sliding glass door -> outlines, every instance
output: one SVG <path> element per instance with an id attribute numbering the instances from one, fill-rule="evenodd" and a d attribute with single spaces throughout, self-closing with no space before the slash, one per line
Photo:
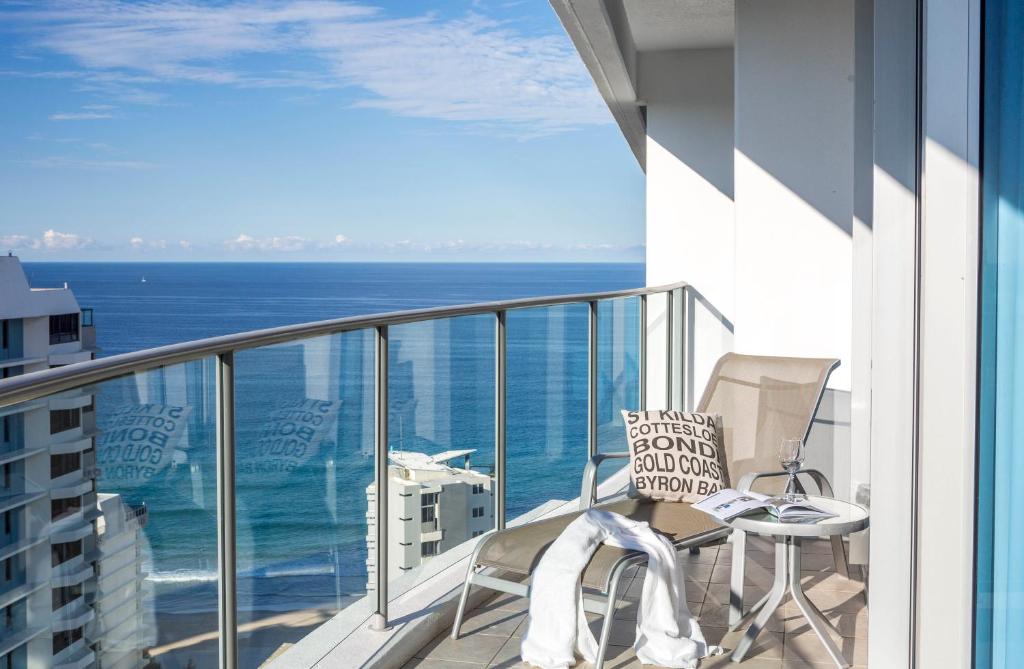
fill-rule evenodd
<path id="1" fill-rule="evenodd" d="M 1024 44 L 1019 37 L 1024 33 L 1024 5 L 1016 0 L 990 0 L 985 3 L 983 97 L 983 156 L 982 347 L 980 372 L 978 514 L 977 522 L 976 667 L 999 669 L 1024 666 L 1024 541 L 1024 261 Z"/>

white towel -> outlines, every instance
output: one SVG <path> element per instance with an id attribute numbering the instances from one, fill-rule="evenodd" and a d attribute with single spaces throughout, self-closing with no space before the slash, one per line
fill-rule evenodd
<path id="1" fill-rule="evenodd" d="M 596 661 L 598 645 L 588 626 L 582 604 L 580 575 L 600 543 L 646 552 L 649 558 L 636 625 L 635 653 L 640 662 L 675 669 L 693 669 L 700 659 L 717 649 L 708 647 L 697 623 L 692 617 L 686 604 L 684 578 L 673 547 L 667 539 L 651 530 L 646 522 L 630 520 L 619 514 L 592 509 L 571 522 L 545 553 L 533 574 L 530 596 L 528 628 L 521 645 L 521 656 L 524 662 L 546 669 L 561 669 L 576 665 L 575 649 L 586 661 Z"/>

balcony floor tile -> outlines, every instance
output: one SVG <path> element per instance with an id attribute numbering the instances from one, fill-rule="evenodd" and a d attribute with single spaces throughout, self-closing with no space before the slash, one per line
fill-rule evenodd
<path id="1" fill-rule="evenodd" d="M 733 665 L 729 654 L 741 638 L 745 628 L 731 633 L 726 630 L 728 615 L 728 582 L 733 548 L 729 544 L 703 549 L 699 555 L 682 555 L 687 578 L 687 601 L 692 613 L 697 616 L 708 643 L 723 646 L 728 652 L 702 660 L 699 669 L 721 669 L 739 667 L 750 669 L 827 669 L 832 666 L 825 650 L 791 600 L 785 600 L 742 664 Z M 467 669 L 474 667 L 501 669 L 526 668 L 519 658 L 521 636 L 526 631 L 528 600 L 499 592 L 475 610 L 468 613 L 459 642 L 452 642 L 444 634 L 433 640 L 405 667 L 421 669 Z M 809 596 L 841 633 L 835 640 L 856 669 L 865 669 L 867 657 L 867 632 L 868 610 L 864 596 L 864 583 L 858 579 L 845 579 L 833 571 L 830 543 L 821 541 L 805 544 L 803 583 Z M 613 628 L 606 667 L 610 669 L 641 669 L 630 645 L 634 639 L 636 611 L 645 573 L 642 567 L 627 574 L 623 580 L 624 600 Z M 773 581 L 773 542 L 760 537 L 749 537 L 745 602 L 748 607 L 765 593 Z M 596 636 L 599 632 L 600 616 L 588 614 Z M 580 669 L 589 669 L 588 663 L 581 663 Z"/>

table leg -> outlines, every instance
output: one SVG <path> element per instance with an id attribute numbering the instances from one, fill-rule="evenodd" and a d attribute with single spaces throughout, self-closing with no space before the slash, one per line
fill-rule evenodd
<path id="1" fill-rule="evenodd" d="M 747 630 L 731 656 L 732 662 L 741 662 L 761 631 L 766 625 L 770 617 L 783 600 L 789 585 L 788 568 L 789 539 L 784 537 L 777 537 L 775 548 L 776 557 L 775 562 L 775 576 L 773 585 L 762 608 L 751 625 Z"/>
<path id="2" fill-rule="evenodd" d="M 790 563 L 789 588 L 795 603 L 809 623 L 811 627 L 837 666 L 844 669 L 850 666 L 833 640 L 829 632 L 835 630 L 816 607 L 806 596 L 803 590 L 801 580 L 801 548 L 799 538 L 794 538 L 790 551 Z"/>
<path id="3" fill-rule="evenodd" d="M 732 553 L 730 587 L 729 629 L 734 629 L 741 621 L 744 615 L 743 608 L 743 602 L 745 571 L 745 555 L 746 533 L 740 530 L 732 530 Z"/>

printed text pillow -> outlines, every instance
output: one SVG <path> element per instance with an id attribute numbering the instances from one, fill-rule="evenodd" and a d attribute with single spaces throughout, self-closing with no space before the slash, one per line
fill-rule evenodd
<path id="1" fill-rule="evenodd" d="M 723 441 L 720 417 L 711 414 L 677 411 L 624 411 L 622 413 L 625 421 L 630 457 L 630 476 L 637 493 L 641 496 L 659 500 L 694 503 L 730 485 Z"/>

